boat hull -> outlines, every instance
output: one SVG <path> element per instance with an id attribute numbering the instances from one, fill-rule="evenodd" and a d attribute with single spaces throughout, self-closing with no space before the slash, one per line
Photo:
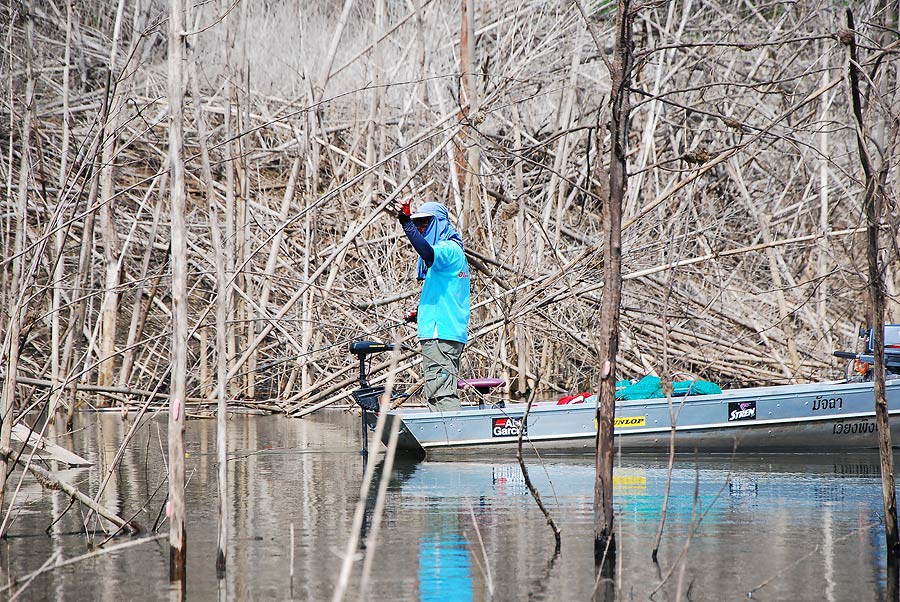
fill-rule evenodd
<path id="1" fill-rule="evenodd" d="M 732 452 L 841 451 L 878 448 L 878 440 L 872 383 L 838 382 L 731 390 L 718 395 L 673 398 L 671 405 L 665 399 L 617 401 L 614 432 L 616 445 L 624 451 L 643 452 L 665 451 L 669 449 L 674 416 L 676 451 Z M 448 451 L 480 450 L 513 451 L 517 448 L 525 404 L 514 404 L 503 408 L 465 409 L 457 412 L 433 413 L 426 410 L 396 410 L 388 413 L 388 419 L 402 421 L 398 449 L 406 452 L 431 455 Z M 596 408 L 594 403 L 561 406 L 551 402 L 540 402 L 532 406 L 522 438 L 524 448 L 567 453 L 581 451 L 593 453 L 596 434 Z M 900 446 L 900 420 L 894 417 L 900 413 L 900 379 L 886 383 L 892 440 Z"/>

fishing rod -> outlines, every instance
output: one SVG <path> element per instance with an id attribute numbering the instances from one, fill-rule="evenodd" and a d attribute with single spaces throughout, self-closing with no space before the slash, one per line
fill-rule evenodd
<path id="1" fill-rule="evenodd" d="M 257 366 L 255 370 L 249 370 L 244 373 L 255 372 L 269 369 L 292 361 L 296 361 L 304 357 L 339 347 L 345 348 L 353 342 L 359 340 L 360 336 L 375 337 L 396 327 L 411 323 L 408 317 L 401 321 L 394 319 L 389 319 L 381 326 L 371 331 L 361 331 L 355 328 L 356 335 L 345 337 L 333 343 L 311 350 L 302 353 L 282 356 Z"/>

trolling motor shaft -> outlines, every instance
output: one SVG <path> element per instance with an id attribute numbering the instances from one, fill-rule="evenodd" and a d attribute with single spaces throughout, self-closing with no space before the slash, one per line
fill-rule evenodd
<path id="1" fill-rule="evenodd" d="M 349 352 L 359 358 L 359 388 L 352 393 L 355 401 L 361 408 L 361 433 L 363 446 L 360 454 L 366 458 L 368 454 L 367 411 L 377 412 L 380 408 L 380 400 L 384 392 L 384 385 L 370 386 L 367 381 L 366 366 L 366 357 L 371 354 L 395 350 L 395 344 L 368 341 L 357 341 L 349 344 Z M 401 395 L 394 394 L 393 398 Z"/>

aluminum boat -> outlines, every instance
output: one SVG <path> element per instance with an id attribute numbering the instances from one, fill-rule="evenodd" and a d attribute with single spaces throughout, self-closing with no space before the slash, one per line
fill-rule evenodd
<path id="1" fill-rule="evenodd" d="M 860 331 L 868 343 L 863 353 L 837 352 L 833 355 L 849 360 L 845 378 L 839 381 L 734 389 L 714 394 L 616 401 L 614 424 L 615 444 L 625 451 L 654 452 L 668 450 L 673 430 L 676 451 L 733 452 L 847 451 L 878 448 L 872 364 L 874 360 L 872 329 Z M 597 396 L 588 396 L 578 403 L 551 401 L 533 403 L 525 422 L 526 404 L 485 403 L 451 412 L 433 412 L 426 408 L 400 408 L 387 411 L 387 421 L 400 421 L 399 451 L 418 455 L 469 450 L 516 450 L 521 436 L 523 447 L 568 453 L 575 451 L 595 452 Z M 900 324 L 885 326 L 886 392 L 892 443 L 900 447 Z M 390 350 L 392 345 L 365 341 L 350 344 L 350 352 L 360 359 L 360 387 L 353 396 L 362 408 L 362 424 L 374 429 L 383 388 L 367 384 L 365 370 L 367 354 Z M 460 382 L 483 393 L 503 382 L 492 378 Z M 391 429 L 383 429 L 384 444 Z"/>
<path id="2" fill-rule="evenodd" d="M 832 382 L 727 390 L 718 395 L 689 396 L 680 398 L 617 401 L 614 425 L 615 444 L 625 451 L 664 451 L 668 449 L 674 422 L 676 451 L 742 452 L 787 451 L 844 451 L 878 448 L 873 383 Z M 579 450 L 594 453 L 596 432 L 596 395 L 581 403 L 558 405 L 555 401 L 534 403 L 523 426 L 525 404 L 509 404 L 504 407 L 465 408 L 457 412 L 436 413 L 424 408 L 397 409 L 387 412 L 387 420 L 400 420 L 399 450 L 416 454 L 483 448 L 494 450 L 516 450 L 521 429 L 524 447 L 569 453 Z M 900 445 L 900 420 L 893 418 L 900 413 L 900 380 L 891 380 L 886 385 L 892 441 Z M 368 417 L 368 425 L 373 428 L 377 416 L 373 414 Z M 390 430 L 385 427 L 384 443 Z"/>

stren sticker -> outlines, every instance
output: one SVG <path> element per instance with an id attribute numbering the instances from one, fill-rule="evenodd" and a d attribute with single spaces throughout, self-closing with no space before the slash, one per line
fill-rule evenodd
<path id="1" fill-rule="evenodd" d="M 614 417 L 614 428 L 627 427 L 632 427 L 645 426 L 646 418 L 645 416 L 634 416 L 630 417 Z"/>
<path id="2" fill-rule="evenodd" d="M 729 402 L 728 407 L 728 421 L 734 421 L 755 420 L 756 416 L 756 401 L 748 401 L 746 402 Z"/>
<path id="3" fill-rule="evenodd" d="M 517 420 L 509 417 L 492 418 L 492 437 L 502 437 L 519 436 L 519 430 L 522 425 L 521 419 Z M 527 435 L 527 425 L 524 431 Z"/>

